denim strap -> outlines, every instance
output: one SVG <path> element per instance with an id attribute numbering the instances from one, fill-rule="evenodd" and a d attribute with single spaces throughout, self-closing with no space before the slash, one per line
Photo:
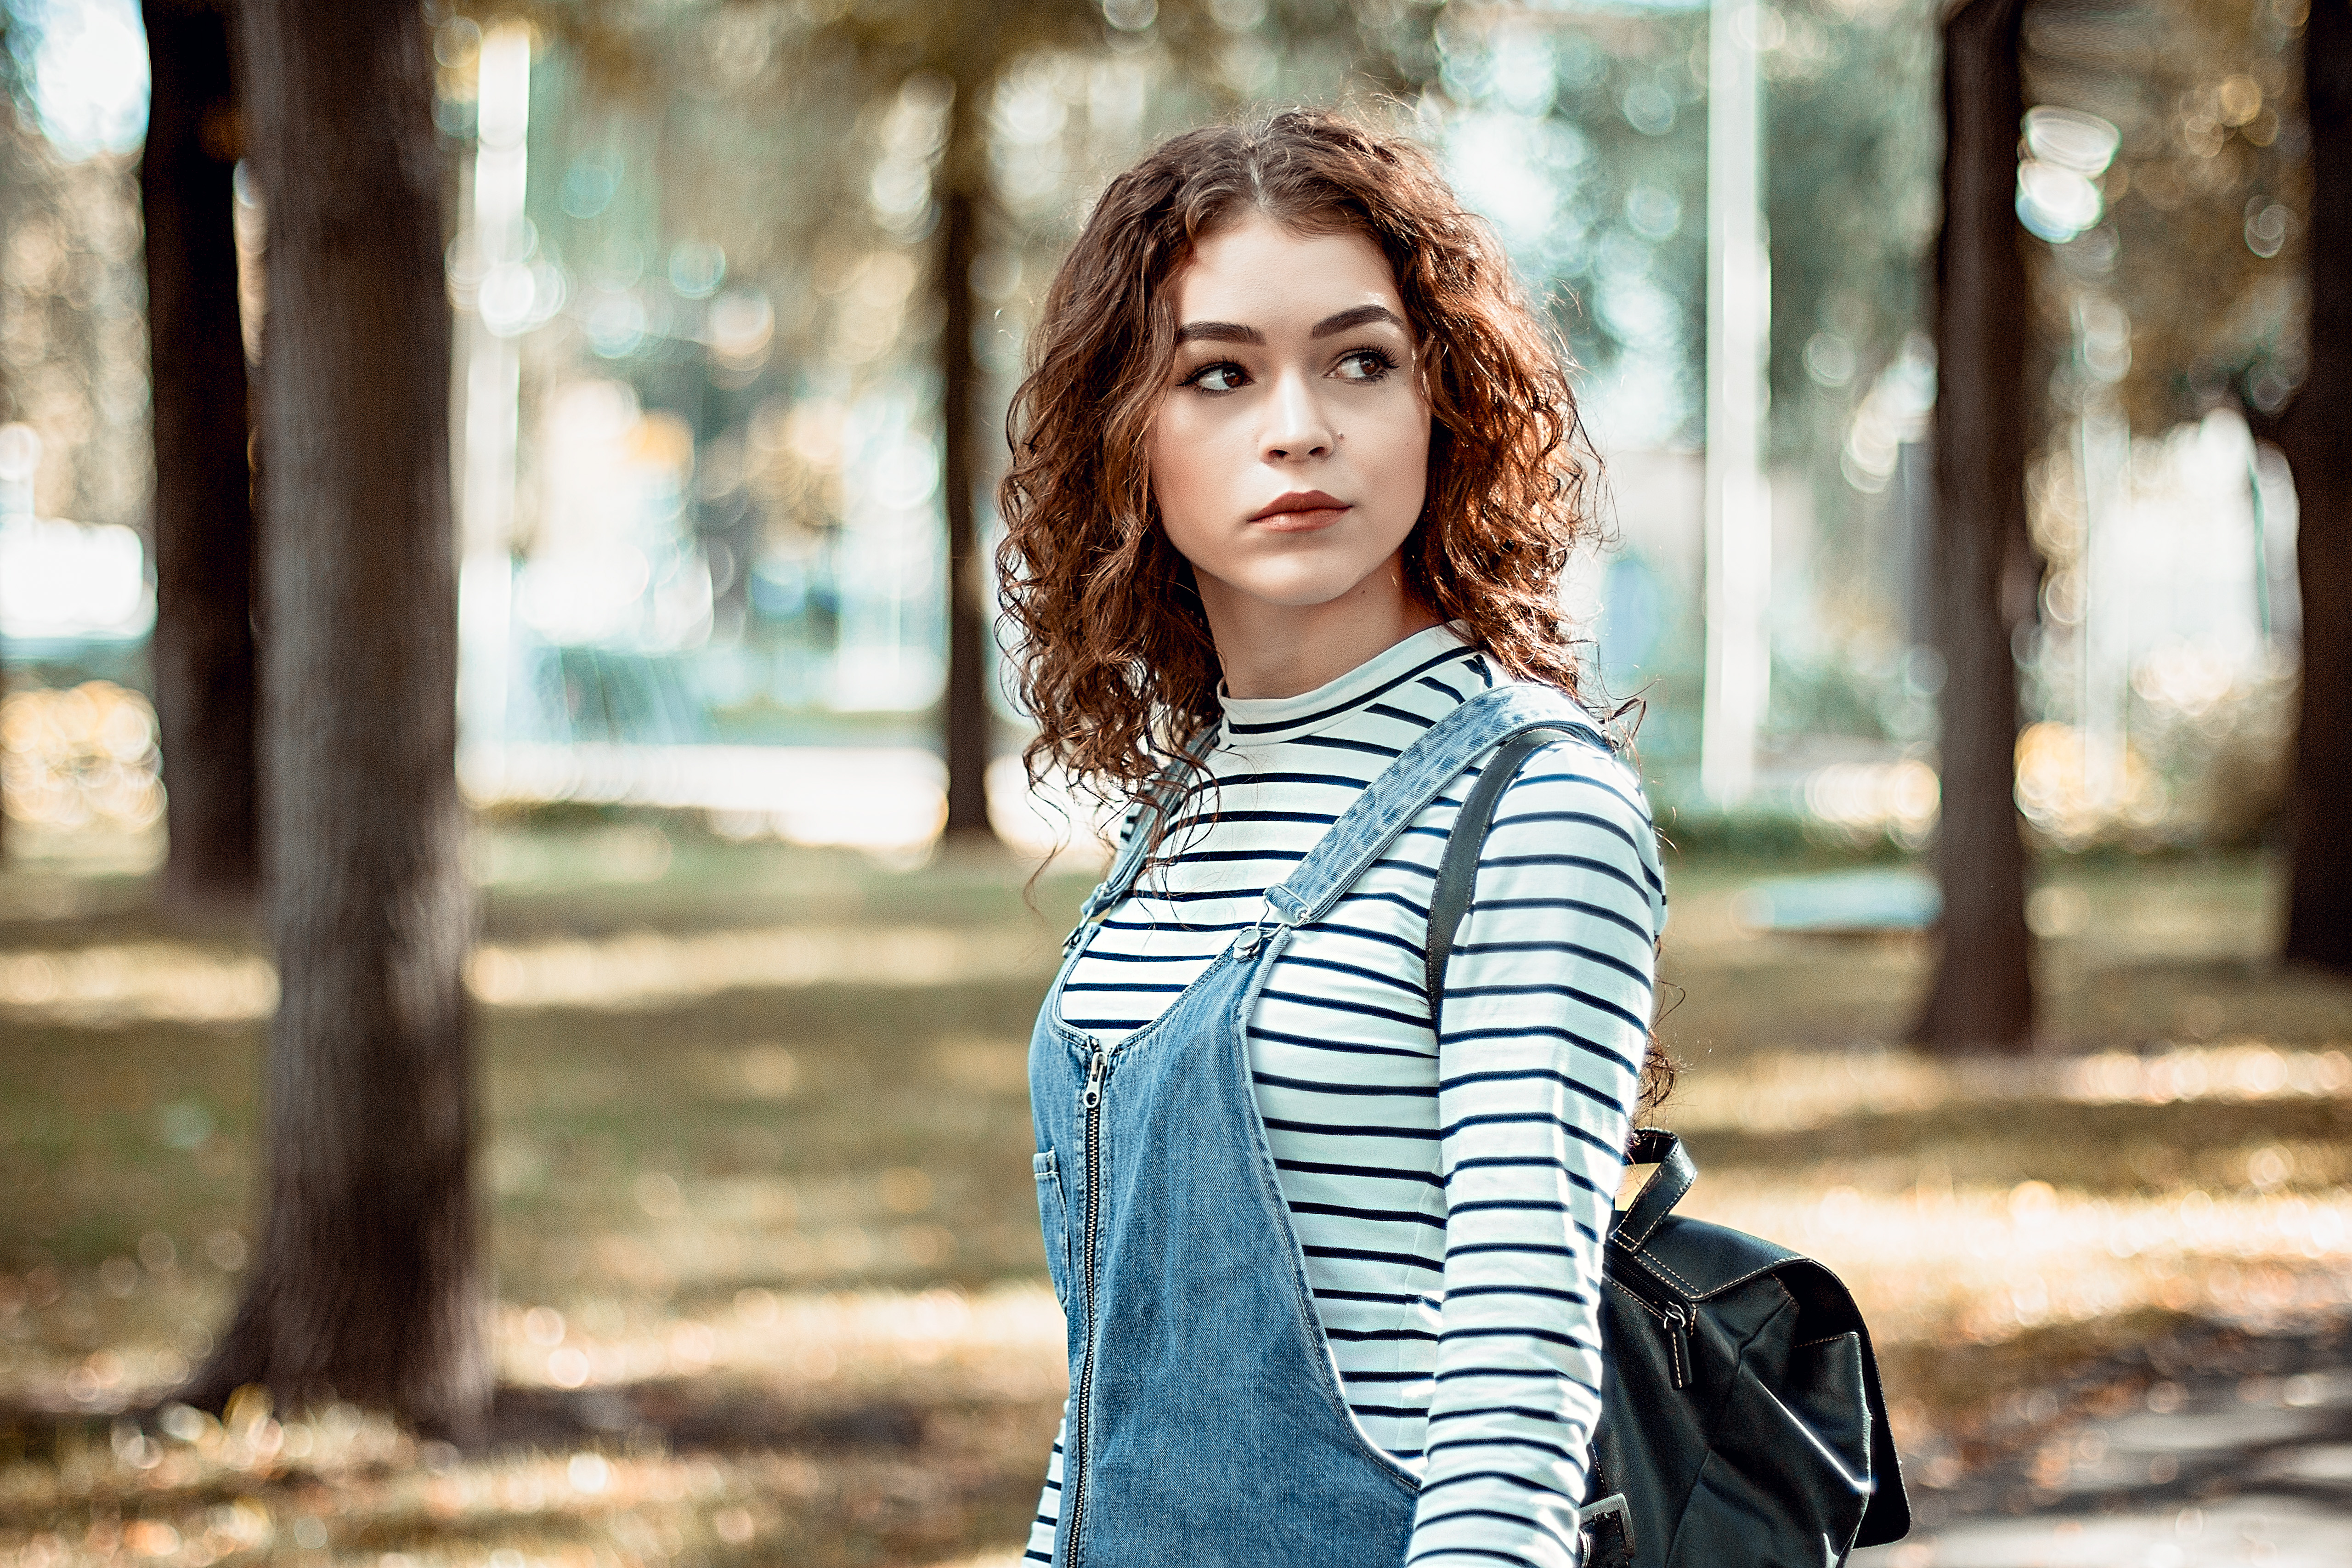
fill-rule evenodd
<path id="1" fill-rule="evenodd" d="M 1078 923 L 1079 931 L 1107 913 L 1130 889 L 1158 837 L 1157 829 L 1160 817 L 1172 813 L 1223 731 L 1220 721 L 1205 724 L 1178 749 L 1160 773 L 1139 795 L 1139 811 L 1114 862 L 1083 906 Z"/>
<path id="2" fill-rule="evenodd" d="M 1606 746 L 1591 718 L 1565 692 L 1532 682 L 1500 686 L 1468 699 L 1418 738 L 1368 785 L 1292 874 L 1265 894 L 1268 916 L 1285 925 L 1297 927 L 1321 919 L 1419 814 L 1480 755 L 1513 734 L 1537 727 L 1577 728 Z"/>

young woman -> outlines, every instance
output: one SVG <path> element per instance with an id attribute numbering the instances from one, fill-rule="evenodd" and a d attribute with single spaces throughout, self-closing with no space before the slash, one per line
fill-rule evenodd
<path id="1" fill-rule="evenodd" d="M 1072 1390 L 1027 1556 L 1063 1564 L 1337 1568 L 1572 1563 L 1600 1386 L 1600 1250 L 1644 1070 L 1664 886 L 1640 786 L 1575 700 L 1578 668 L 1558 613 L 1558 573 L 1589 528 L 1593 481 L 1562 359 L 1514 287 L 1497 247 L 1411 142 L 1303 110 L 1174 138 L 1110 185 L 1051 286 L 1014 413 L 1000 563 L 1026 704 L 1040 728 L 1027 759 L 1131 802 L 1114 868 L 1088 903 L 1032 1040 L 1037 1182 L 1050 1270 L 1068 1314 Z M 1536 725 L 1574 730 L 1531 758 L 1502 795 L 1434 1017 L 1423 965 L 1432 883 L 1463 795 L 1499 742 Z"/>

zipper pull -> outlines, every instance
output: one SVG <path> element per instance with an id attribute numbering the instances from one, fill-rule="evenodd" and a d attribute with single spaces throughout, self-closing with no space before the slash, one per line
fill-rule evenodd
<path id="1" fill-rule="evenodd" d="M 1692 1382 L 1690 1367 L 1690 1319 L 1680 1303 L 1669 1302 L 1664 1306 L 1673 1386 L 1678 1389 L 1687 1388 Z"/>
<path id="2" fill-rule="evenodd" d="M 1107 1062 L 1107 1052 L 1097 1046 L 1092 1055 L 1088 1075 L 1081 1095 L 1082 1103 L 1089 1111 L 1098 1106 Z"/>

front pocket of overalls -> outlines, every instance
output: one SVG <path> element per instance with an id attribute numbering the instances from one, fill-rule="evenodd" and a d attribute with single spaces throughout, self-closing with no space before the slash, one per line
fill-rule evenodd
<path id="1" fill-rule="evenodd" d="M 1069 1229 L 1066 1205 L 1055 1151 L 1048 1149 L 1034 1155 L 1033 1163 L 1036 1180 L 1042 1237 L 1054 1290 L 1057 1300 L 1066 1305 L 1069 1298 Z"/>

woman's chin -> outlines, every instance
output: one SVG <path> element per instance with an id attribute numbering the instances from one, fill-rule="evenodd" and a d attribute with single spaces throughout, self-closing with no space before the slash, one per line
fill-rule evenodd
<path id="1" fill-rule="evenodd" d="M 1219 582 L 1235 609 L 1251 616 L 1276 612 L 1347 614 L 1351 602 L 1372 613 L 1371 595 L 1359 595 L 1358 591 L 1381 575 L 1385 561 L 1364 570 L 1348 564 L 1335 570 L 1328 563 L 1307 570 L 1259 571 Z"/>

